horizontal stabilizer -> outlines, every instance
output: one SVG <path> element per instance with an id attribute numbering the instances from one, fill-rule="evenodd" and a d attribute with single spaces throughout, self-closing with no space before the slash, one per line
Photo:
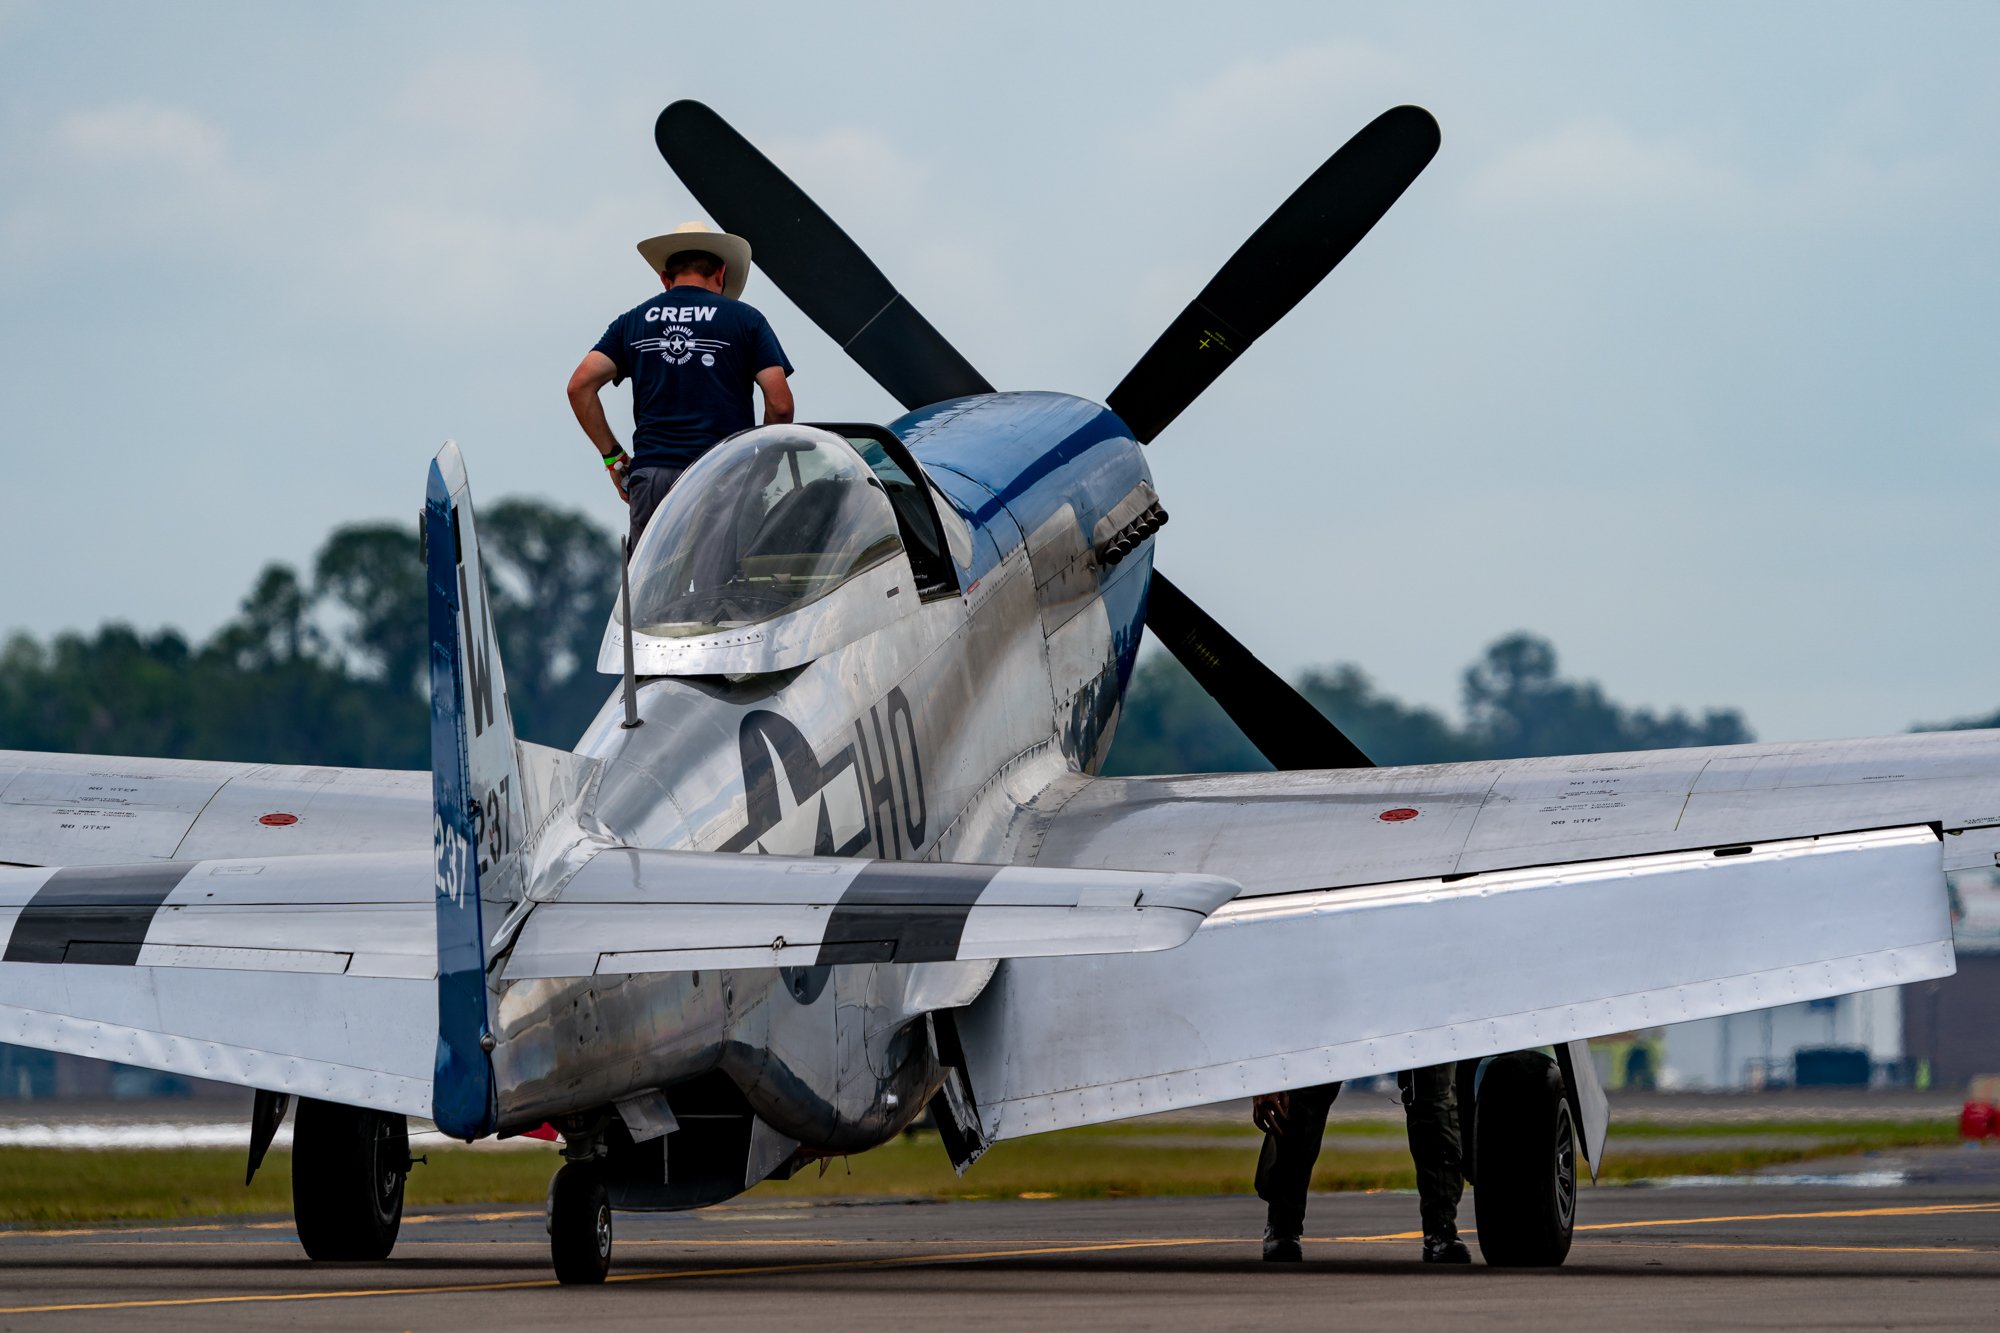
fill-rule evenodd
<path id="1" fill-rule="evenodd" d="M 432 855 L 414 852 L 0 869 L 0 1040 L 274 1091 L 416 1115 L 430 1115 L 436 1001 Z"/>
<path id="2" fill-rule="evenodd" d="M 1032 868 L 921 862 L 859 861 L 617 849 L 599 853 L 565 886 L 559 899 L 536 906 L 519 934 L 506 967 L 509 980 L 692 970 L 1137 953 L 1174 948 L 1189 939 L 1206 916 L 1238 893 L 1235 882 L 1209 875 Z"/>

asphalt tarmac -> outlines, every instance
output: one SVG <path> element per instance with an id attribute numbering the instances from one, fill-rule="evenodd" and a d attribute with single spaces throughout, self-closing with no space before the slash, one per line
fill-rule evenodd
<path id="1" fill-rule="evenodd" d="M 2000 1326 L 2000 1150 L 1934 1150 L 1831 1174 L 1702 1186 L 1590 1188 L 1581 1201 L 1576 1242 L 1566 1267 L 1548 1272 L 1427 1268 L 1418 1263 L 1414 1196 L 1396 1193 L 1317 1196 L 1309 1216 L 1306 1264 L 1281 1268 L 1259 1262 L 1260 1204 L 1247 1198 L 736 1203 L 688 1215 L 619 1215 L 612 1281 L 601 1289 L 558 1289 L 553 1283 L 538 1209 L 449 1209 L 408 1217 L 394 1258 L 382 1264 L 316 1265 L 304 1260 L 287 1219 L 0 1233 L 0 1327 L 200 1329 L 227 1327 L 544 1329 L 685 1326 L 720 1328 L 1120 1328 L 1437 1327 L 1448 1321 L 1582 1328 Z"/>

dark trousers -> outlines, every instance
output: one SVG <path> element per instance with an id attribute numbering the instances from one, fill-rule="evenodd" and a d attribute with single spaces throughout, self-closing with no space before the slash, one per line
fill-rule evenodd
<path id="1" fill-rule="evenodd" d="M 651 465 L 631 468 L 626 480 L 626 491 L 630 516 L 629 535 L 630 549 L 635 549 L 651 517 L 684 471 L 684 467 L 669 465 Z"/>
<path id="2" fill-rule="evenodd" d="M 1267 1225 L 1277 1236 L 1294 1237 L 1302 1234 L 1312 1171 L 1318 1156 L 1327 1115 L 1340 1090 L 1340 1082 L 1290 1090 L 1282 1133 L 1266 1133 L 1255 1176 L 1256 1194 L 1267 1202 Z"/>
<path id="3" fill-rule="evenodd" d="M 1453 1063 L 1398 1074 L 1406 1114 L 1406 1133 L 1416 1169 L 1422 1229 L 1427 1236 L 1455 1237 L 1457 1207 L 1464 1189 Z M 1268 1203 L 1267 1223 L 1278 1236 L 1302 1235 L 1311 1175 L 1318 1156 L 1327 1115 L 1341 1088 L 1339 1083 L 1292 1090 L 1283 1134 L 1266 1134 L 1255 1177 L 1256 1193 Z"/>

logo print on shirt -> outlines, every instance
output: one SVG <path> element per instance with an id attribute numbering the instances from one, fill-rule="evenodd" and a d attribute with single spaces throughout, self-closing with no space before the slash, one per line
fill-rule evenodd
<path id="1" fill-rule="evenodd" d="M 698 353 L 703 354 L 703 365 L 713 365 L 713 352 L 723 350 L 730 344 L 722 340 L 696 338 L 690 328 L 677 325 L 668 329 L 661 336 L 636 340 L 631 345 L 640 351 L 658 351 L 663 360 L 675 365 L 684 365 Z"/>

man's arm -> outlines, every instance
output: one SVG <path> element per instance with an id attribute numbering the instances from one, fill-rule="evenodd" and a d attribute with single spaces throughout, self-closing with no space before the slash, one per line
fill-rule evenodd
<path id="1" fill-rule="evenodd" d="M 792 422 L 795 418 L 795 405 L 784 368 L 771 365 L 756 374 L 756 381 L 763 395 L 764 405 L 763 424 L 780 424 Z"/>
<path id="2" fill-rule="evenodd" d="M 616 364 L 600 351 L 592 350 L 581 361 L 570 378 L 567 388 L 568 399 L 579 424 L 602 458 L 623 457 L 624 449 L 609 426 L 599 394 L 602 388 L 617 376 Z M 626 464 L 620 463 L 607 469 L 622 501 L 626 498 L 625 479 Z"/>

